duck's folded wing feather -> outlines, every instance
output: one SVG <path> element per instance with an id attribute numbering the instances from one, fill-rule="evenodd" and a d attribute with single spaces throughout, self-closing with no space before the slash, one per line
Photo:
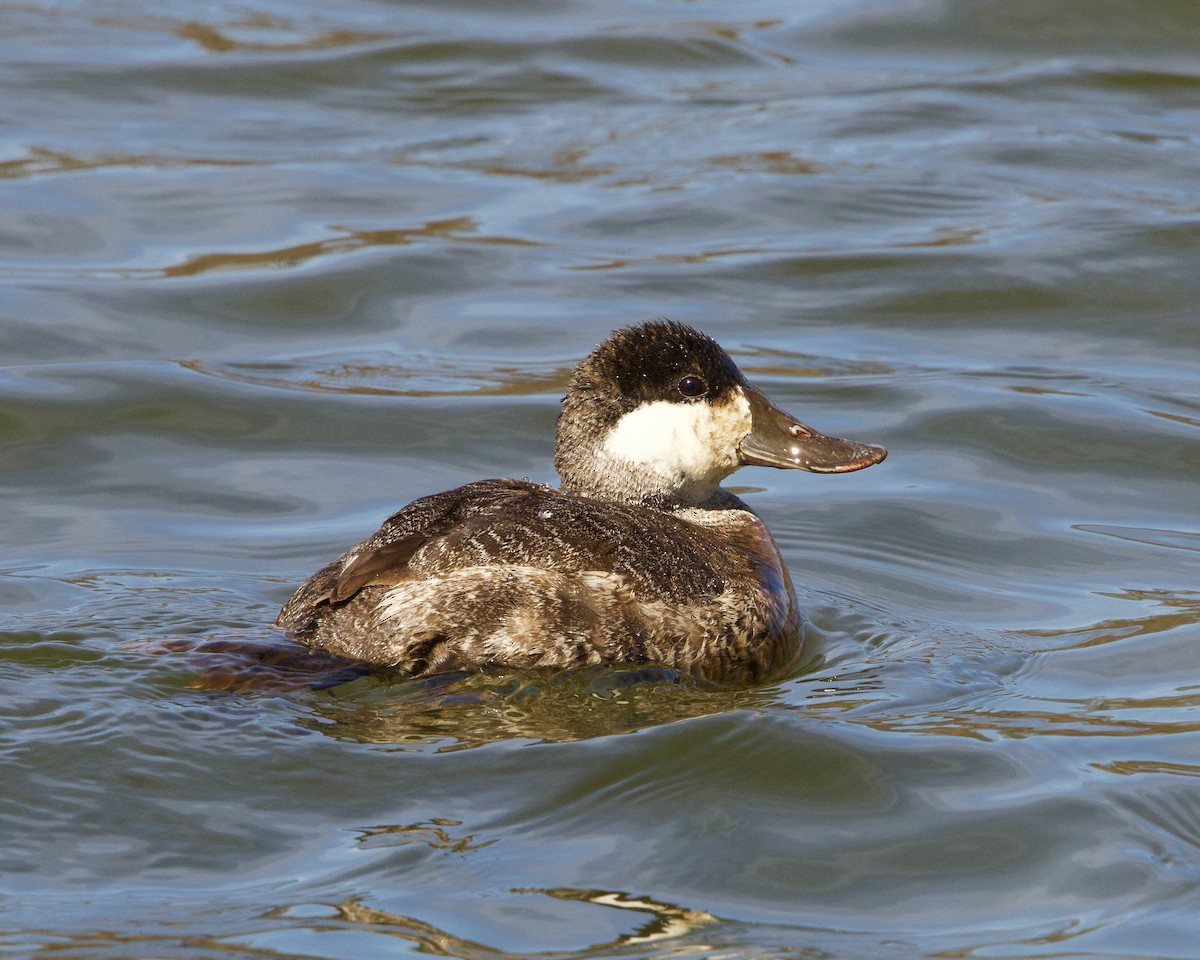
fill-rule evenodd
<path id="1" fill-rule="evenodd" d="M 425 545 L 452 530 L 467 507 L 518 498 L 533 485 L 523 482 L 504 480 L 482 481 L 414 501 L 384 522 L 376 533 L 315 573 L 304 582 L 282 608 L 276 620 L 276 624 L 290 630 L 301 628 L 320 605 L 348 600 L 364 587 L 373 583 L 392 583 L 402 579 L 413 555 Z"/>
<path id="2" fill-rule="evenodd" d="M 486 480 L 417 500 L 384 522 L 377 533 L 310 577 L 282 609 L 277 623 L 289 629 L 306 621 L 320 604 L 345 602 L 366 586 L 392 584 L 414 577 L 443 575 L 456 569 L 478 566 L 548 566 L 560 572 L 596 572 L 617 574 L 642 598 L 684 602 L 720 595 L 725 584 L 716 571 L 718 549 L 711 537 L 656 510 L 570 496 L 526 481 Z"/>
<path id="3" fill-rule="evenodd" d="M 510 480 L 485 480 L 415 501 L 388 519 L 373 536 L 340 558 L 340 565 L 330 590 L 330 600 L 335 603 L 348 599 L 366 585 L 393 583 L 406 577 L 411 559 L 423 548 L 453 535 L 467 525 L 476 525 L 510 509 L 517 509 L 520 501 L 533 495 L 537 488 L 529 482 Z"/>

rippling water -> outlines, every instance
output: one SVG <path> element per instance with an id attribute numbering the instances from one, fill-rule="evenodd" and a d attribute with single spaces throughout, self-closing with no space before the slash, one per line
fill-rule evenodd
<path id="1" fill-rule="evenodd" d="M 6 507 L 0 519 L 0 953 L 51 958 L 452 956 L 461 958 L 1194 957 L 1200 929 L 1200 322 L 1200 22 L 1193 0 L 824 0 L 453 3 L 111 1 L 0 5 L 0 483 Z M 486 475 L 549 478 L 552 426 L 570 365 L 614 327 L 658 314 L 693 323 L 715 335 L 780 404 L 822 429 L 887 445 L 890 460 L 866 473 L 830 478 L 746 469 L 734 481 L 778 535 L 810 622 L 806 657 L 794 677 L 768 688 L 725 690 L 624 671 L 405 683 L 283 660 L 271 619 L 296 583 L 408 500 Z"/>

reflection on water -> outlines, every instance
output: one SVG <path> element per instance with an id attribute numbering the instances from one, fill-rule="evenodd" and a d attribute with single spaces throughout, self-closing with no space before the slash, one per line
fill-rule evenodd
<path id="1" fill-rule="evenodd" d="M 295 24 L 281 18 L 259 13 L 248 15 L 220 27 L 195 21 L 178 22 L 163 18 L 156 23 L 178 37 L 195 42 L 207 51 L 215 53 L 293 53 L 323 51 L 358 45 L 388 39 L 386 33 L 369 33 L 346 30 L 319 30 L 307 37 L 289 42 L 276 39 L 270 41 L 241 39 L 236 36 L 238 32 L 251 35 L 256 33 L 274 38 L 285 32 L 295 32 Z M 137 25 L 144 29 L 146 25 L 144 21 Z"/>
<path id="2" fill-rule="evenodd" d="M 0 162 L 0 179 L 12 179 L 117 168 L 139 167 L 160 168 L 202 166 L 246 165 L 248 161 L 191 158 L 183 159 L 166 156 L 122 154 L 118 153 L 94 155 L 84 158 L 38 146 L 29 146 L 25 152 L 25 156 Z"/>
<path id="3" fill-rule="evenodd" d="M 167 638 L 126 648 L 169 658 L 172 669 L 190 671 L 189 689 L 247 695 L 309 690 L 329 693 L 311 704 L 313 715 L 306 725 L 326 735 L 367 743 L 450 752 L 504 741 L 563 742 L 624 734 L 679 720 L 766 707 L 780 698 L 774 688 L 727 689 L 705 680 L 657 666 L 641 668 L 594 668 L 587 671 L 459 674 L 414 679 L 376 671 L 280 639 L 262 639 L 263 630 L 223 631 L 221 637 Z M 21 661 L 43 655 L 30 651 Z"/>
<path id="4" fill-rule="evenodd" d="M 639 670 L 600 669 L 592 672 L 491 677 L 479 676 L 452 678 L 437 683 L 410 681 L 370 691 L 366 697 L 357 697 L 315 707 L 313 727 L 331 735 L 367 743 L 386 744 L 446 752 L 504 741 L 563 742 L 631 733 L 647 727 L 736 710 L 764 708 L 780 695 L 769 688 L 754 690 L 721 690 L 703 681 L 656 667 Z"/>
<path id="5" fill-rule="evenodd" d="M 402 846 L 415 843 L 425 844 L 432 849 L 461 853 L 467 853 L 498 842 L 498 838 L 477 841 L 472 833 L 460 837 L 450 834 L 449 829 L 463 826 L 461 821 L 442 818 L 436 818 L 428 822 L 405 825 L 379 826 L 364 829 L 360 833 L 358 844 L 365 849 Z"/>
<path id="6" fill-rule="evenodd" d="M 194 372 L 277 389 L 342 392 L 362 395 L 410 397 L 489 396 L 542 396 L 565 391 L 571 368 L 557 366 L 540 371 L 522 367 L 497 367 L 494 362 L 466 357 L 453 359 L 409 355 L 384 363 L 376 356 L 373 362 L 345 362 L 330 358 L 295 359 L 287 363 L 275 363 L 206 365 L 198 361 L 182 361 L 181 366 Z"/>
<path id="7" fill-rule="evenodd" d="M 66 958 L 449 957 L 1184 957 L 1196 953 L 1200 830 L 1200 606 L 1196 511 L 1200 193 L 1196 184 L 1200 25 L 1190 1 L 1035 3 L 1028 0 L 585 4 L 254 1 L 234 7 L 126 2 L 0 7 L 0 73 L 7 119 L 0 159 L 0 755 L 2 953 Z M 614 328 L 659 314 L 713 333 L 785 408 L 833 434 L 874 437 L 892 452 L 881 470 L 834 479 L 749 469 L 733 479 L 779 540 L 808 620 L 808 648 L 792 676 L 770 687 L 726 690 L 654 669 L 405 680 L 366 672 L 292 646 L 269 624 L 302 576 L 412 499 L 488 475 L 552 480 L 552 427 L 571 364 Z"/>
<path id="8" fill-rule="evenodd" d="M 281 249 L 246 253 L 208 253 L 190 258 L 187 262 L 136 275 L 143 277 L 191 277 L 220 270 L 292 268 L 318 257 L 347 254 L 368 247 L 404 246 L 425 239 L 451 239 L 461 242 L 467 239 L 474 243 L 532 245 L 531 241 L 514 238 L 476 235 L 478 227 L 471 219 L 465 218 L 430 222 L 411 229 L 365 230 L 343 230 L 341 235 Z"/>
<path id="9" fill-rule="evenodd" d="M 330 227 L 331 236 L 321 239 L 274 249 L 244 252 L 213 251 L 189 256 L 184 262 L 165 266 L 118 269 L 115 275 L 128 280 L 154 280 L 197 277 L 216 272 L 235 271 L 286 270 L 302 267 L 310 261 L 347 255 L 366 249 L 408 246 L 426 241 L 446 240 L 461 244 L 535 246 L 536 242 L 512 237 L 480 235 L 476 224 L 469 217 L 429 222 L 416 227 L 367 230 L 348 229 L 334 225 Z M 39 156 L 19 163 L 22 174 L 35 169 L 39 172 L 96 169 L 114 166 L 162 166 L 158 160 L 142 157 L 109 157 L 77 162 L 59 155 L 48 155 L 43 151 Z M 106 270 L 92 270 L 89 275 L 93 279 L 107 279 L 110 275 Z"/>
<path id="10" fill-rule="evenodd" d="M 1036 630 L 1026 632 L 1030 637 L 1055 641 L 1067 639 L 1071 643 L 1065 648 L 1057 644 L 1052 649 L 1081 649 L 1125 640 L 1135 637 L 1167 632 L 1200 624 L 1200 592 L 1193 591 L 1177 594 L 1154 589 L 1148 590 L 1124 590 L 1106 595 L 1114 599 L 1130 601 L 1158 608 L 1166 608 L 1167 613 L 1158 612 L 1139 617 L 1106 620 L 1101 623 L 1075 627 L 1063 630 Z"/>
<path id="11" fill-rule="evenodd" d="M 648 914 L 651 918 L 633 933 L 623 935 L 608 943 L 595 944 L 569 954 L 573 956 L 596 956 L 607 950 L 636 945 L 647 945 L 682 937 L 698 929 L 719 922 L 705 911 L 688 910 L 613 891 L 558 888 L 545 890 L 528 889 L 513 891 L 522 894 L 542 894 L 561 901 L 587 903 L 619 910 Z M 470 960 L 477 957 L 500 958 L 515 956 L 549 957 L 566 955 L 540 951 L 513 954 L 461 939 L 413 918 L 394 915 L 350 902 L 337 907 L 340 918 L 358 924 L 368 925 L 378 932 L 414 941 L 429 952 Z M 696 955 L 711 948 L 698 944 L 684 944 L 670 953 L 674 956 Z"/>

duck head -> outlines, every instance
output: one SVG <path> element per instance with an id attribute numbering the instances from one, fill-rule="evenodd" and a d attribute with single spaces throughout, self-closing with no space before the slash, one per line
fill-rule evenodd
<path id="1" fill-rule="evenodd" d="M 713 339 L 686 325 L 660 320 L 618 330 L 578 364 L 572 376 L 557 425 L 555 464 L 566 492 L 621 501 L 677 505 L 701 505 L 715 496 L 721 481 L 745 464 L 822 473 L 845 473 L 869 467 L 887 457 L 884 448 L 823 435 L 783 412 L 748 382 L 731 358 Z"/>

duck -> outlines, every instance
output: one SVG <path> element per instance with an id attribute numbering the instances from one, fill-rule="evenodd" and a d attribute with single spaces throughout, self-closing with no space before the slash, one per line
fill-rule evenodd
<path id="1" fill-rule="evenodd" d="M 557 421 L 554 451 L 558 488 L 526 479 L 488 479 L 415 500 L 385 521 L 377 532 L 307 578 L 282 607 L 276 622 L 295 641 L 352 661 L 417 677 L 487 670 L 569 669 L 602 665 L 650 665 L 719 682 L 756 682 L 792 663 L 802 647 L 802 620 L 788 569 L 764 521 L 720 483 L 744 465 L 841 475 L 884 461 L 884 447 L 821 434 L 780 409 L 750 382 L 713 338 L 687 325 L 663 319 L 618 329 L 574 367 Z"/>

